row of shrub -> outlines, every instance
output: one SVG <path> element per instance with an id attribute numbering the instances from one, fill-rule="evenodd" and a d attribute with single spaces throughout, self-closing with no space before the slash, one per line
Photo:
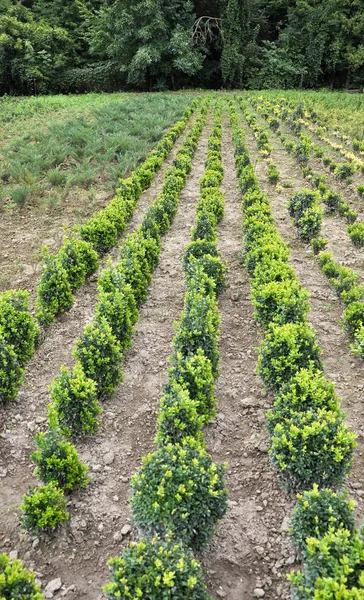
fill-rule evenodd
<path id="1" fill-rule="evenodd" d="M 268 414 L 268 426 L 271 436 L 270 456 L 288 490 L 302 491 L 292 520 L 291 535 L 299 555 L 304 561 L 304 572 L 290 574 L 296 599 L 354 598 L 356 587 L 363 587 L 361 576 L 364 553 L 349 574 L 354 576 L 346 580 L 346 557 L 350 561 L 358 549 L 358 533 L 353 531 L 352 505 L 346 503 L 346 497 L 337 495 L 328 488 L 341 485 L 350 470 L 355 446 L 355 436 L 344 423 L 344 417 L 334 386 L 324 375 L 320 349 L 314 331 L 306 321 L 309 308 L 308 293 L 300 284 L 289 262 L 289 249 L 278 233 L 270 209 L 269 200 L 262 192 L 252 166 L 235 105 L 230 104 L 237 174 L 242 195 L 244 249 L 245 265 L 249 273 L 256 319 L 265 329 L 263 342 L 259 350 L 257 367 L 267 389 L 274 393 L 274 403 Z M 348 537 L 346 545 L 336 545 L 337 536 Z M 333 596 L 328 593 L 338 588 L 343 596 Z"/>
<path id="2" fill-rule="evenodd" d="M 94 318 L 76 342 L 73 352 L 77 365 L 71 370 L 62 366 L 60 374 L 50 386 L 51 403 L 48 409 L 48 431 L 38 433 L 35 438 L 38 449 L 31 457 L 36 466 L 35 474 L 45 484 L 40 487 L 31 489 L 23 499 L 22 510 L 22 525 L 35 533 L 44 529 L 53 529 L 68 516 L 65 505 L 64 491 L 87 485 L 87 467 L 80 462 L 76 449 L 70 440 L 95 432 L 99 428 L 100 401 L 110 394 L 121 381 L 123 376 L 121 363 L 123 352 L 130 344 L 134 326 L 138 318 L 138 307 L 145 300 L 153 271 L 159 263 L 161 236 L 168 231 L 177 210 L 180 195 L 192 166 L 192 160 L 207 116 L 207 103 L 203 102 L 198 118 L 165 175 L 162 191 L 148 209 L 140 227 L 135 233 L 128 235 L 122 245 L 118 264 L 114 267 L 110 262 L 100 275 L 98 282 L 98 300 Z"/>
<path id="3" fill-rule="evenodd" d="M 319 203 L 318 191 L 314 192 L 305 188 L 293 195 L 289 203 L 288 209 L 298 230 L 298 236 L 310 241 L 314 251 L 318 256 L 318 262 L 323 271 L 346 306 L 343 316 L 343 323 L 353 340 L 351 347 L 352 351 L 364 359 L 364 284 L 358 284 L 358 274 L 352 269 L 339 264 L 333 257 L 331 253 L 323 251 L 329 241 L 319 236 L 322 222 L 322 213 Z M 329 210 L 335 210 L 341 204 L 340 195 L 330 191 L 325 191 L 323 198 Z M 348 229 L 354 242 L 356 236 L 364 238 L 364 226 L 361 222 L 349 226 Z M 324 187 L 319 190 L 323 193 Z"/>
<path id="4" fill-rule="evenodd" d="M 215 414 L 215 379 L 218 373 L 218 350 L 219 316 L 216 297 L 225 287 L 225 267 L 216 248 L 216 227 L 224 212 L 223 196 L 219 188 L 224 173 L 221 161 L 221 109 L 216 106 L 212 131 L 208 143 L 208 157 L 204 174 L 200 182 L 200 200 L 197 207 L 197 215 L 191 243 L 186 248 L 183 259 L 187 288 L 182 316 L 176 327 L 174 347 L 168 379 L 160 404 L 157 423 L 156 450 L 143 459 L 143 464 L 132 479 L 131 507 L 134 520 L 143 539 L 127 548 L 122 556 L 109 561 L 113 579 L 103 589 L 109 599 L 136 597 L 185 599 L 190 598 L 208 600 L 200 566 L 192 552 L 206 549 L 219 521 L 225 515 L 227 496 L 224 485 L 225 465 L 216 465 L 206 450 L 202 428 Z"/>
<path id="5" fill-rule="evenodd" d="M 86 278 L 97 270 L 99 263 L 99 256 L 113 247 L 116 243 L 118 238 L 124 231 L 142 191 L 149 187 L 155 174 L 161 167 L 164 160 L 170 152 L 174 143 L 183 132 L 192 114 L 202 101 L 198 97 L 184 112 L 183 116 L 164 136 L 139 168 L 127 179 L 121 180 L 116 196 L 105 209 L 101 210 L 80 228 L 81 239 L 74 236 L 67 236 L 57 254 L 51 255 L 43 248 L 43 273 L 39 284 L 36 305 L 37 313 L 35 319 L 29 310 L 29 300 L 28 293 L 24 291 L 17 292 L 12 290 L 0 295 L 0 402 L 14 399 L 23 380 L 24 366 L 32 357 L 39 337 L 39 327 L 37 321 L 48 326 L 58 313 L 68 310 L 74 304 L 73 291 L 85 283 Z"/>
<path id="6" fill-rule="evenodd" d="M 360 247 L 364 246 L 364 223 L 357 222 L 358 214 L 345 200 L 342 194 L 330 189 L 327 184 L 325 175 L 322 175 L 314 171 L 308 163 L 311 152 L 316 156 L 322 155 L 322 148 L 313 146 L 312 141 L 308 136 L 300 132 L 301 121 L 296 114 L 292 111 L 288 122 L 291 129 L 298 136 L 298 143 L 290 140 L 277 129 L 276 131 L 284 146 L 287 151 L 293 154 L 301 167 L 303 174 L 315 189 L 316 187 L 328 212 L 336 212 L 345 218 L 348 223 L 347 231 L 350 238 L 355 246 Z M 279 114 L 280 108 L 266 100 L 263 105 L 253 100 L 254 105 L 264 117 L 270 112 L 275 115 Z M 349 165 L 337 165 L 331 162 L 329 166 L 331 167 L 335 166 L 335 172 L 339 178 L 349 177 L 352 172 L 353 167 Z M 358 185 L 358 193 L 361 194 L 363 186 Z M 280 113 L 287 118 L 286 109 Z M 331 158 L 323 159 L 328 165 Z"/>
<path id="7" fill-rule="evenodd" d="M 262 156 L 267 157 L 271 154 L 272 148 L 269 142 L 269 137 L 268 132 L 258 125 L 256 118 L 248 109 L 244 102 L 240 97 L 240 105 L 243 110 L 245 118 L 253 132 L 257 143 L 258 148 Z"/>

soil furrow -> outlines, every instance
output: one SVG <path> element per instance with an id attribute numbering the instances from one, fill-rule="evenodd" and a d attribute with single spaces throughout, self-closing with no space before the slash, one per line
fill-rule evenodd
<path id="1" fill-rule="evenodd" d="M 289 598 L 288 585 L 285 581 L 285 573 L 294 562 L 293 551 L 287 540 L 287 518 L 295 501 L 279 489 L 277 477 L 270 464 L 268 456 L 268 434 L 265 429 L 266 411 L 271 405 L 272 399 L 264 390 L 261 380 L 255 371 L 256 356 L 255 349 L 260 344 L 260 334 L 253 318 L 248 276 L 241 263 L 242 242 L 241 221 L 241 195 L 238 188 L 230 129 L 225 121 L 223 140 L 223 161 L 225 176 L 222 187 L 225 197 L 225 216 L 218 230 L 218 246 L 229 268 L 228 289 L 220 298 L 219 306 L 222 317 L 219 366 L 220 374 L 217 384 L 217 399 L 218 417 L 206 430 L 208 448 L 217 462 L 228 461 L 229 512 L 221 524 L 204 561 L 209 571 L 211 593 L 234 600 L 253 598 L 255 589 L 263 587 L 266 599 Z"/>

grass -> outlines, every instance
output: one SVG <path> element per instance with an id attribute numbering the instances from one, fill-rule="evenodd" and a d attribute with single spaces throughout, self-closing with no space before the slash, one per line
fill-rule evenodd
<path id="1" fill-rule="evenodd" d="M 78 114 L 60 114 L 45 121 L 42 127 L 28 129 L 26 118 L 29 114 L 32 122 L 34 106 L 43 109 L 45 114 L 50 111 L 52 106 L 63 110 L 67 100 L 63 97 L 40 98 L 37 104 L 33 98 L 14 103 L 6 101 L 10 120 L 16 109 L 24 120 L 24 134 L 13 136 L 1 150 L 0 176 L 3 184 L 0 199 L 4 205 L 21 207 L 27 202 L 41 201 L 52 206 L 57 198 L 57 203 L 67 196 L 72 188 L 87 189 L 98 181 L 106 188 L 116 186 L 118 177 L 122 177 L 139 163 L 161 137 L 166 129 L 176 121 L 191 100 L 189 95 L 158 94 L 148 95 L 106 95 L 107 101 L 100 95 L 91 94 L 86 103 L 83 97 L 70 97 L 70 107 L 77 107 Z M 4 116 L 5 108 L 0 108 L 0 121 Z"/>

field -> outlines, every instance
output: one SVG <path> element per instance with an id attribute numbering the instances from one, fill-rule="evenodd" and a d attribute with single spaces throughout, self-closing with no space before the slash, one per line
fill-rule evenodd
<path id="1" fill-rule="evenodd" d="M 364 424 L 362 411 L 364 342 L 364 103 L 362 95 L 274 91 L 222 94 L 112 94 L 6 100 L 0 105 L 1 224 L 0 339 L 0 507 L 0 549 L 33 573 L 26 598 L 80 598 L 98 600 L 103 598 L 280 599 L 358 599 L 363 597 L 364 543 L 358 532 L 364 513 Z M 146 545 L 128 546 L 143 539 Z"/>

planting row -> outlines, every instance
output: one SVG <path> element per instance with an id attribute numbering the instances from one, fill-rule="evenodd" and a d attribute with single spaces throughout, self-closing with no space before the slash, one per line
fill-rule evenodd
<path id="1" fill-rule="evenodd" d="M 269 200 L 262 192 L 251 164 L 243 132 L 235 106 L 231 103 L 231 119 L 235 149 L 236 167 L 242 196 L 244 248 L 245 265 L 249 273 L 256 319 L 264 328 L 264 340 L 259 350 L 257 367 L 267 389 L 274 393 L 274 406 L 268 413 L 268 426 L 271 436 L 270 456 L 285 486 L 292 491 L 305 491 L 298 499 L 291 525 L 291 537 L 304 564 L 304 571 L 291 574 L 295 598 L 357 598 L 358 588 L 363 588 L 361 574 L 364 564 L 364 544 L 353 524 L 352 503 L 348 503 L 345 494 L 337 495 L 327 487 L 342 485 L 351 467 L 356 436 L 346 426 L 334 386 L 325 376 L 315 333 L 308 323 L 308 292 L 301 286 L 293 269 L 288 263 L 289 249 L 278 233 L 270 209 Z M 350 563 L 350 579 L 346 579 L 346 562 Z M 338 589 L 342 595 L 332 595 Z"/>
<path id="2" fill-rule="evenodd" d="M 293 220 L 300 238 L 311 243 L 314 252 L 317 256 L 318 262 L 323 272 L 327 277 L 346 307 L 343 314 L 342 321 L 352 339 L 351 350 L 364 360 L 364 284 L 359 284 L 359 276 L 353 269 L 339 264 L 333 257 L 331 253 L 323 251 L 329 241 L 319 236 L 321 229 L 323 212 L 320 203 L 321 197 L 318 191 L 314 192 L 305 188 L 293 195 L 288 205 L 288 211 Z M 330 196 L 334 201 L 334 194 L 329 192 L 325 197 L 328 204 Z"/>
<path id="3" fill-rule="evenodd" d="M 73 352 L 77 362 L 72 371 L 63 367 L 60 374 L 51 385 L 51 402 L 49 406 L 47 431 L 37 434 L 35 439 L 38 449 L 31 457 L 37 468 L 35 474 L 45 484 L 31 489 L 22 501 L 22 526 L 36 533 L 44 529 L 53 529 L 68 517 L 65 506 L 64 491 L 83 486 L 87 483 L 87 467 L 80 462 L 75 448 L 70 440 L 95 432 L 99 425 L 98 417 L 100 410 L 98 402 L 113 391 L 122 379 L 121 361 L 123 352 L 130 344 L 134 326 L 138 318 L 138 306 L 145 300 L 153 271 L 159 262 L 161 238 L 169 229 L 176 212 L 180 194 L 185 184 L 208 112 L 204 102 L 200 114 L 185 142 L 178 152 L 170 169 L 166 172 L 162 192 L 150 206 L 139 229 L 126 238 L 121 248 L 119 263 L 114 268 L 111 264 L 101 273 L 98 283 L 98 301 L 94 319 L 85 329 L 82 336 L 77 340 Z"/>
<path id="4" fill-rule="evenodd" d="M 58 313 L 68 310 L 74 304 L 73 291 L 85 283 L 87 276 L 96 271 L 99 265 L 99 256 L 111 249 L 116 243 L 119 236 L 125 231 L 126 225 L 133 214 L 136 203 L 142 192 L 149 187 L 155 174 L 161 167 L 164 160 L 170 152 L 174 143 L 183 132 L 192 114 L 202 101 L 197 98 L 184 112 L 183 118 L 168 131 L 138 169 L 127 179 L 121 181 L 116 196 L 107 207 L 100 211 L 79 229 L 81 240 L 76 237 L 67 237 L 56 255 L 50 255 L 44 250 L 44 269 L 39 285 L 36 304 L 37 312 L 35 319 L 29 311 L 29 300 L 27 291 L 9 291 L 0 295 L 0 402 L 14 399 L 23 380 L 24 366 L 33 356 L 40 332 L 38 322 L 49 325 Z"/>
<path id="5" fill-rule="evenodd" d="M 298 143 L 295 143 L 282 134 L 279 129 L 279 122 L 275 119 L 268 121 L 272 127 L 273 124 L 276 133 L 282 142 L 286 150 L 294 156 L 302 170 L 303 174 L 311 184 L 317 191 L 317 198 L 322 201 L 329 212 L 333 213 L 335 212 L 344 217 L 349 224 L 347 228 L 348 234 L 354 245 L 360 247 L 364 245 L 364 223 L 357 222 L 358 214 L 343 198 L 342 194 L 328 188 L 326 181 L 326 177 L 314 171 L 308 163 L 312 147 L 311 139 L 298 131 Z M 268 102 L 263 105 L 255 106 L 266 119 Z M 290 128 L 300 127 L 300 123 L 292 117 L 290 121 Z M 344 167 L 339 173 L 347 173 Z M 249 117 L 254 119 L 246 109 L 246 112 Z M 273 106 L 269 105 L 269 110 L 274 110 Z M 316 154 L 320 152 L 321 148 L 318 148 Z"/>
<path id="6" fill-rule="evenodd" d="M 187 288 L 182 316 L 177 324 L 169 375 L 160 404 L 155 442 L 157 446 L 156 451 L 144 458 L 142 466 L 132 479 L 131 509 L 135 523 L 144 537 L 125 550 L 123 556 L 110 560 L 112 579 L 103 590 L 109 599 L 136 597 L 209 600 L 200 567 L 192 552 L 206 549 L 219 521 L 225 514 L 227 496 L 224 486 L 225 465 L 215 465 L 206 450 L 202 428 L 215 414 L 215 379 L 218 373 L 218 353 L 219 317 L 216 296 L 224 290 L 226 269 L 216 249 L 216 227 L 224 212 L 223 196 L 219 188 L 223 175 L 221 159 L 221 111 L 217 106 L 211 135 L 208 144 L 208 156 L 205 172 L 200 182 L 200 200 L 197 207 L 196 223 L 192 233 L 192 241 L 185 250 L 183 261 Z"/>

